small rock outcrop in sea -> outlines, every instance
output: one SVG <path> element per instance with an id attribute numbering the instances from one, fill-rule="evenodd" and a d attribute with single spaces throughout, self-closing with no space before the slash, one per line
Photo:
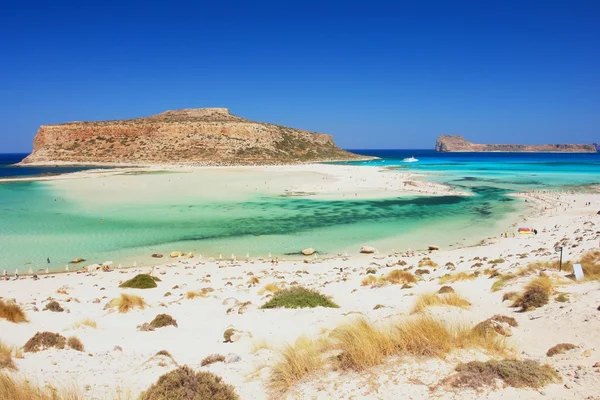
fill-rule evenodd
<path id="1" fill-rule="evenodd" d="M 376 250 L 374 247 L 368 246 L 361 246 L 360 251 L 360 253 L 367 254 L 372 254 L 376 252 Z"/>
<path id="2" fill-rule="evenodd" d="M 313 255 L 315 252 L 316 251 L 312 248 L 309 248 L 302 250 L 302 254 L 308 256 Z"/>
<path id="3" fill-rule="evenodd" d="M 467 141 L 463 136 L 451 135 L 440 135 L 437 140 L 435 150 L 438 152 L 560 152 L 583 153 L 597 153 L 597 148 L 592 144 L 554 144 L 532 145 L 510 144 L 478 144 Z"/>
<path id="4" fill-rule="evenodd" d="M 251 121 L 231 114 L 227 108 L 200 108 L 168 111 L 153 116 L 123 120 L 88 122 L 74 122 L 41 126 L 34 139 L 33 152 L 22 161 L 22 165 L 69 164 L 182 164 L 207 165 L 255 165 L 293 163 L 335 160 L 356 160 L 365 158 L 338 148 L 330 135 L 318 133 L 267 123 Z"/>

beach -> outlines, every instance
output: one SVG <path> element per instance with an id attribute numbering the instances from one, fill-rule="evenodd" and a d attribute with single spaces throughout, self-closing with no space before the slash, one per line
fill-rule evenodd
<path id="1" fill-rule="evenodd" d="M 478 389 L 448 388 L 440 384 L 459 363 L 499 358 L 479 349 L 459 349 L 442 356 L 389 356 L 380 364 L 359 371 L 325 367 L 303 377 L 278 398 L 414 398 L 499 398 L 596 399 L 600 390 L 600 349 L 595 338 L 599 328 L 600 287 L 597 280 L 577 282 L 549 265 L 515 277 L 497 292 L 491 288 L 499 277 L 533 264 L 559 260 L 554 246 L 563 246 L 563 262 L 575 261 L 591 250 L 598 250 L 600 195 L 596 193 L 565 193 L 533 191 L 516 194 L 531 210 L 502 238 L 499 233 L 471 245 L 430 251 L 426 248 L 437 243 L 425 242 L 420 249 L 359 254 L 359 245 L 347 255 L 321 255 L 269 258 L 222 255 L 224 260 L 194 257 L 163 258 L 158 266 L 121 269 L 111 266 L 111 272 L 40 274 L 38 281 L 30 277 L 0 282 L 2 299 L 13 299 L 23 308 L 29 322 L 16 324 L 0 319 L 1 340 L 10 346 L 20 347 L 37 332 L 47 331 L 80 338 L 86 350 L 54 349 L 22 354 L 14 359 L 18 375 L 43 385 L 76 387 L 83 399 L 135 398 L 163 374 L 183 364 L 221 376 L 242 399 L 275 398 L 267 388 L 282 347 L 300 340 L 326 338 L 340 326 L 362 317 L 375 324 L 408 318 L 418 296 L 439 291 L 445 276 L 461 273 L 478 276 L 447 283 L 471 305 L 467 307 L 430 306 L 419 313 L 436 319 L 470 326 L 498 314 L 513 317 L 518 324 L 506 339 L 511 348 L 508 358 L 534 360 L 554 368 L 561 380 L 538 389 L 506 387 Z M 401 191 L 407 176 L 393 178 L 366 169 L 361 178 L 336 178 L 331 184 L 285 185 L 292 192 L 314 192 L 316 196 L 347 196 Z M 273 294 L 266 288 L 269 283 L 280 289 L 300 286 L 320 291 L 338 304 L 340 308 L 260 309 Z M 540 273 L 556 282 L 548 305 L 521 313 L 502 298 L 505 293 L 520 290 Z M 382 277 L 397 268 L 414 274 L 416 282 L 404 288 L 399 284 L 362 285 L 367 276 Z M 105 305 L 122 293 L 143 296 L 146 307 L 122 313 Z M 139 274 L 150 274 L 160 279 L 155 289 L 120 289 L 119 284 Z M 164 312 L 177 320 L 177 325 L 149 331 L 136 329 Z M 546 355 L 547 350 L 558 343 L 573 343 L 576 348 L 552 357 Z M 226 361 L 201 367 L 201 360 L 212 354 L 223 354 Z M 416 187 L 429 193 L 446 193 L 449 189 L 428 183 Z M 65 311 L 55 313 L 43 308 L 54 299 Z M 538 234 L 519 234 L 516 229 L 522 225 L 536 229 Z M 224 341 L 224 332 L 230 328 L 236 329 L 232 342 Z M 268 182 L 271 190 L 281 191 L 278 180 Z M 569 299 L 560 303 L 555 298 L 561 292 Z M 77 180 L 54 180 L 60 185 Z M 189 291 L 203 294 L 190 299 Z M 94 322 L 77 326 L 84 318 Z M 156 354 L 165 349 L 170 356 Z"/>

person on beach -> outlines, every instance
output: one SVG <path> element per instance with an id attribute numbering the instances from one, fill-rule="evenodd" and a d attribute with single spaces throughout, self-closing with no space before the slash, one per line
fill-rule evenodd
<path id="1" fill-rule="evenodd" d="M 9 279 L 8 273 L 5 269 L 4 272 L 3 276 L 4 274 L 4 279 L 8 281 Z"/>
<path id="2" fill-rule="evenodd" d="M 50 259 L 51 258 L 47 257 L 47 263 L 50 264 Z"/>

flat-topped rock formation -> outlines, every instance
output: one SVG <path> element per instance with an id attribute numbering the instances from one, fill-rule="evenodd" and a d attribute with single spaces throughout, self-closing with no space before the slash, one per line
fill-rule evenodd
<path id="1" fill-rule="evenodd" d="M 306 131 L 268 123 L 251 121 L 231 114 L 227 108 L 201 108 L 167 111 L 153 116 L 124 120 L 89 122 L 74 122 L 41 126 L 34 139 L 33 153 L 21 162 L 26 165 L 77 164 L 188 164 L 211 165 L 244 165 L 275 164 L 338 160 L 350 160 L 364 158 L 338 148 L 330 135 Z"/>
<path id="2" fill-rule="evenodd" d="M 435 148 L 437 152 L 562 152 L 585 153 L 594 153 L 597 151 L 595 146 L 591 144 L 555 144 L 533 145 L 507 144 L 478 144 L 467 141 L 463 136 L 447 135 L 442 135 L 438 137 Z"/>

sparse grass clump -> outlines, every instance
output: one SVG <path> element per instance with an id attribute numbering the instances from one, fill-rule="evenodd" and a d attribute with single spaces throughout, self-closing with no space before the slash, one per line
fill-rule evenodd
<path id="1" fill-rule="evenodd" d="M 54 312 L 63 312 L 64 310 L 57 301 L 49 301 L 51 302 L 47 303 L 43 310 L 46 311 L 46 310 Z"/>
<path id="2" fill-rule="evenodd" d="M 584 275 L 584 281 L 596 280 L 600 280 L 600 250 L 594 250 L 586 253 L 581 258 L 578 263 L 581 264 Z M 569 272 L 573 272 L 573 263 L 563 263 L 563 270 Z"/>
<path id="3" fill-rule="evenodd" d="M 517 292 L 511 291 L 503 294 L 502 301 L 512 300 L 516 299 L 519 295 L 519 293 Z"/>
<path id="4" fill-rule="evenodd" d="M 438 294 L 442 294 L 453 293 L 455 292 L 453 288 L 451 286 L 447 286 L 445 285 L 441 287 L 440 288 L 437 293 Z"/>
<path id="5" fill-rule="evenodd" d="M 38 332 L 31 338 L 27 341 L 23 348 L 24 352 L 36 352 L 40 351 L 45 350 L 52 347 L 59 349 L 64 349 L 66 342 L 66 338 L 60 334 L 46 331 L 47 332 Z"/>
<path id="6" fill-rule="evenodd" d="M 570 343 L 561 343 L 552 347 L 547 351 L 546 356 L 551 357 L 557 354 L 562 354 L 568 351 L 576 348 L 579 347 L 575 345 Z"/>
<path id="7" fill-rule="evenodd" d="M 83 398 L 76 389 L 65 387 L 58 390 L 50 387 L 40 387 L 27 380 L 2 373 L 0 376 L 0 399 L 5 400 L 75 400 Z"/>
<path id="8" fill-rule="evenodd" d="M 560 302 L 567 302 L 569 301 L 569 297 L 568 294 L 564 293 L 560 293 L 557 297 L 556 295 L 555 301 Z"/>
<path id="9" fill-rule="evenodd" d="M 186 299 L 192 300 L 199 297 L 202 298 L 206 298 L 207 296 L 207 292 L 202 290 L 198 290 L 196 291 L 188 291 L 186 294 Z"/>
<path id="10" fill-rule="evenodd" d="M 235 400 L 239 399 L 232 386 L 224 383 L 221 378 L 209 372 L 202 371 L 194 372 L 189 366 L 183 366 L 161 376 L 156 383 L 152 385 L 149 389 L 141 394 L 140 400 L 214 400 Z"/>
<path id="11" fill-rule="evenodd" d="M 12 358 L 12 348 L 5 344 L 4 342 L 0 341 L 0 370 L 4 369 L 8 369 L 15 370 L 16 366 Z"/>
<path id="12" fill-rule="evenodd" d="M 366 277 L 361 281 L 361 286 L 369 286 L 375 284 L 375 283 L 377 280 L 375 276 L 371 275 L 370 275 Z"/>
<path id="13" fill-rule="evenodd" d="M 477 389 L 486 386 L 494 386 L 498 379 L 510 386 L 518 388 L 528 387 L 533 388 L 540 388 L 550 383 L 559 382 L 560 378 L 553 368 L 547 365 L 542 365 L 535 361 L 529 360 L 522 361 L 518 360 L 492 360 L 484 362 L 476 361 L 458 365 L 455 369 L 457 373 L 445 379 L 442 383 L 458 388 L 470 388 Z"/>
<path id="14" fill-rule="evenodd" d="M 119 287 L 124 288 L 144 289 L 155 288 L 157 287 L 157 285 L 154 278 L 147 274 L 138 274 L 133 278 L 122 283 Z"/>
<path id="15" fill-rule="evenodd" d="M 315 290 L 298 286 L 287 289 L 284 289 L 274 294 L 270 300 L 261 307 L 262 309 L 277 308 L 283 307 L 288 308 L 312 308 L 322 306 L 322 307 L 339 308 L 331 299 Z"/>
<path id="16" fill-rule="evenodd" d="M 68 346 L 73 349 L 81 352 L 85 350 L 84 346 L 80 339 L 74 336 L 72 336 L 68 338 L 67 343 Z"/>
<path id="17" fill-rule="evenodd" d="M 297 382 L 304 377 L 321 369 L 325 363 L 322 356 L 322 351 L 323 343 L 308 339 L 300 338 L 292 345 L 285 345 L 279 352 L 279 360 L 271 369 L 271 373 L 267 385 L 268 391 L 272 398 L 283 398 L 283 395 Z"/>
<path id="18" fill-rule="evenodd" d="M 439 295 L 435 293 L 425 294 L 420 295 L 417 299 L 415 303 L 411 312 L 412 314 L 417 313 L 428 307 L 433 306 L 450 306 L 457 307 L 465 309 L 470 307 L 471 303 L 469 302 L 458 294 L 454 292 L 449 294 Z"/>
<path id="19" fill-rule="evenodd" d="M 438 266 L 438 264 L 436 263 L 428 257 L 425 257 L 418 262 L 418 268 L 427 267 L 437 268 Z"/>
<path id="20" fill-rule="evenodd" d="M 258 277 L 254 276 L 252 276 L 248 281 L 247 283 L 251 285 L 255 285 L 260 283 L 260 279 Z"/>
<path id="21" fill-rule="evenodd" d="M 459 273 L 451 274 L 447 274 L 439 278 L 439 283 L 441 284 L 450 283 L 454 283 L 458 281 L 472 280 L 477 278 L 477 274 L 461 272 L 457 272 Z"/>
<path id="22" fill-rule="evenodd" d="M 0 318 L 6 319 L 10 322 L 17 323 L 28 322 L 25 314 L 21 307 L 17 304 L 13 302 L 8 302 L 0 299 Z"/>
<path id="23" fill-rule="evenodd" d="M 203 359 L 201 362 L 201 366 L 206 366 L 215 363 L 220 362 L 224 362 L 226 358 L 222 355 L 218 354 L 211 354 Z"/>
<path id="24" fill-rule="evenodd" d="M 530 283 L 526 285 L 524 292 L 516 299 L 512 305 L 512 307 L 520 307 L 522 312 L 528 311 L 532 309 L 538 308 L 548 303 L 549 297 L 553 290 L 553 283 L 548 277 L 540 277 L 531 281 Z"/>
<path id="25" fill-rule="evenodd" d="M 259 291 L 259 295 L 262 295 L 267 292 L 274 293 L 278 292 L 280 289 L 280 288 L 277 284 L 273 283 L 268 283 Z"/>
<path id="26" fill-rule="evenodd" d="M 76 322 L 72 327 L 73 329 L 77 329 L 81 328 L 85 326 L 96 329 L 97 327 L 97 322 L 90 318 L 86 318 Z"/>
<path id="27" fill-rule="evenodd" d="M 507 274 L 498 276 L 497 278 L 492 285 L 491 289 L 492 293 L 500 290 L 505 287 L 507 283 L 515 279 L 517 277 L 514 275 L 509 273 Z"/>
<path id="28" fill-rule="evenodd" d="M 409 272 L 396 269 L 387 274 L 384 278 L 386 282 L 393 284 L 397 284 L 416 283 L 417 281 L 414 275 Z"/>
<path id="29" fill-rule="evenodd" d="M 472 330 L 481 336 L 488 336 L 491 334 L 498 334 L 504 336 L 511 336 L 512 334 L 510 327 L 517 327 L 518 325 L 517 321 L 512 317 L 501 315 L 494 315 L 494 316 L 483 321 L 477 324 Z M 504 323 L 509 325 L 508 328 L 502 325 Z"/>
<path id="30" fill-rule="evenodd" d="M 117 298 L 113 299 L 106 304 L 105 309 L 110 308 L 117 308 L 120 313 L 126 313 L 136 308 L 144 309 L 147 305 L 143 298 L 139 296 L 130 294 L 123 293 Z"/>
<path id="31" fill-rule="evenodd" d="M 506 261 L 502 258 L 497 258 L 499 259 L 495 259 L 488 261 L 488 264 L 500 264 L 505 262 Z"/>

